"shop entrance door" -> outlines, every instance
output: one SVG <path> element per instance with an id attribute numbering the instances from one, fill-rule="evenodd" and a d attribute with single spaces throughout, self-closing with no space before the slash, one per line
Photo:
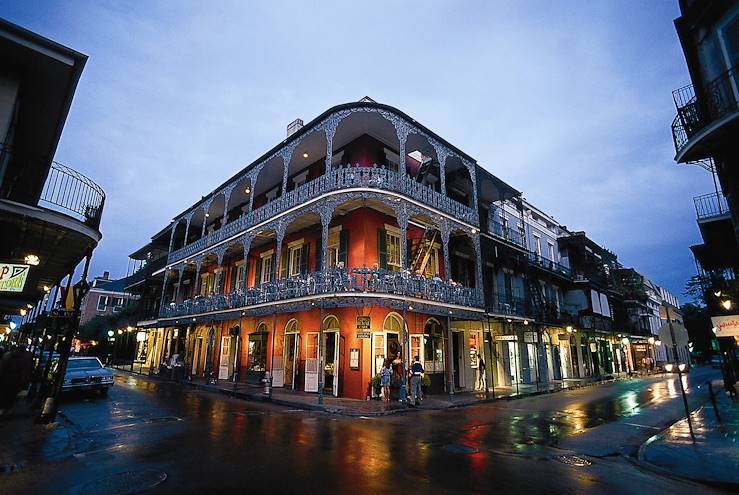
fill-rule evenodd
<path id="1" fill-rule="evenodd" d="M 230 350 L 230 344 L 231 336 L 223 336 L 221 343 L 221 350 L 219 364 L 219 368 L 218 379 L 222 380 L 226 380 L 229 378 Z"/>
<path id="2" fill-rule="evenodd" d="M 318 332 L 308 332 L 306 338 L 306 348 L 305 377 L 304 390 L 307 392 L 318 392 L 318 374 L 319 370 L 318 349 Z"/>
<path id="3" fill-rule="evenodd" d="M 284 386 L 295 390 L 295 373 L 298 367 L 299 347 L 300 334 L 286 334 L 283 351 L 284 359 Z"/>
<path id="4" fill-rule="evenodd" d="M 465 388 L 464 358 L 464 332 L 453 332 L 452 358 L 454 381 L 455 388 Z"/>
<path id="5" fill-rule="evenodd" d="M 325 332 L 324 337 L 325 360 L 324 369 L 324 392 L 330 392 L 333 396 L 338 396 L 339 386 L 339 332 Z"/>
<path id="6" fill-rule="evenodd" d="M 196 338 L 194 347 L 193 358 L 191 373 L 196 376 L 200 373 L 200 363 L 202 352 L 203 342 L 203 338 L 204 337 L 200 336 Z"/>

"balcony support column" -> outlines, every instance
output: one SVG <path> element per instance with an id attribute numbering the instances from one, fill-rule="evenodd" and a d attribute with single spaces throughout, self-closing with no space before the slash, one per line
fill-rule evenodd
<path id="1" fill-rule="evenodd" d="M 481 302 L 484 299 L 482 298 L 483 292 L 483 275 L 482 268 L 483 262 L 481 250 L 481 244 L 479 232 L 472 235 L 472 241 L 474 246 L 476 258 L 475 265 L 476 271 L 475 275 L 476 289 L 475 289 Z"/>
<path id="2" fill-rule="evenodd" d="M 166 303 L 166 291 L 168 278 L 168 274 L 170 270 L 165 268 L 165 270 L 163 274 L 163 284 L 161 297 L 160 302 L 160 315 L 163 309 L 164 310 Z"/>
<path id="3" fill-rule="evenodd" d="M 185 234 L 182 246 L 180 247 L 184 247 L 187 245 L 187 241 L 189 233 L 189 231 L 192 215 L 188 215 L 186 222 L 186 227 Z"/>
<path id="4" fill-rule="evenodd" d="M 451 271 L 449 251 L 449 242 L 451 230 L 448 221 L 444 219 L 439 225 L 440 231 L 440 235 L 442 242 L 442 248 L 444 260 L 444 277 L 445 281 L 449 281 L 451 278 Z"/>
<path id="5" fill-rule="evenodd" d="M 275 253 L 274 274 L 275 272 L 274 281 L 278 280 L 280 277 L 281 262 L 282 250 L 282 246 L 287 226 L 286 222 L 280 218 L 275 229 L 276 233 L 276 246 Z M 289 267 L 288 272 L 289 274 Z"/>
<path id="6" fill-rule="evenodd" d="M 476 171 L 475 164 L 463 159 L 463 164 L 468 170 L 468 171 L 472 185 L 473 201 L 473 206 L 474 210 L 473 214 L 473 218 L 477 218 L 479 223 L 478 193 L 477 188 Z"/>
<path id="7" fill-rule="evenodd" d="M 445 150 L 441 149 L 437 151 L 439 166 L 440 182 L 441 194 L 445 197 L 447 196 L 446 189 L 445 168 L 447 156 L 448 156 Z"/>
<path id="8" fill-rule="evenodd" d="M 173 249 L 176 228 L 179 223 L 180 222 L 176 222 L 173 226 L 171 230 L 171 235 L 169 245 L 168 253 L 171 253 Z"/>
<path id="9" fill-rule="evenodd" d="M 193 289 L 193 298 L 199 294 L 199 282 L 202 264 L 202 257 L 198 256 L 195 261 L 196 265 L 196 270 Z"/>
<path id="10" fill-rule="evenodd" d="M 251 243 L 254 237 L 253 234 L 247 234 L 242 238 L 243 254 L 243 268 L 242 275 L 241 288 L 244 292 L 246 289 L 247 278 L 248 268 L 248 257 Z"/>
<path id="11" fill-rule="evenodd" d="M 221 294 L 220 285 L 222 276 L 223 268 L 222 266 L 223 262 L 223 258 L 225 254 L 225 247 L 222 247 L 217 250 L 216 254 L 218 259 L 218 265 L 215 277 L 214 286 L 214 294 Z"/>
<path id="12" fill-rule="evenodd" d="M 325 124 L 324 128 L 326 140 L 326 149 L 325 172 L 326 176 L 331 170 L 332 166 L 333 144 L 333 139 L 340 120 L 339 118 L 334 116 Z"/>
<path id="13" fill-rule="evenodd" d="M 407 257 L 407 231 L 409 220 L 409 215 L 403 205 L 402 209 L 396 213 L 398 223 L 400 231 L 400 252 L 399 254 L 401 270 L 409 269 Z"/>
<path id="14" fill-rule="evenodd" d="M 319 214 L 321 219 L 322 230 L 321 241 L 321 268 L 323 273 L 327 273 L 329 267 L 328 248 L 329 226 L 333 216 L 334 208 L 333 203 L 326 202 L 320 206 Z"/>
<path id="15" fill-rule="evenodd" d="M 183 263 L 178 269 L 178 284 L 175 290 L 174 303 L 178 303 L 181 285 L 182 284 L 182 280 L 186 266 L 187 265 Z"/>

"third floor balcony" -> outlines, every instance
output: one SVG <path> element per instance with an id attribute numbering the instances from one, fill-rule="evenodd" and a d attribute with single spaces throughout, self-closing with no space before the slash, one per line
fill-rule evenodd
<path id="1" fill-rule="evenodd" d="M 712 193 L 693 197 L 696 211 L 697 219 L 699 222 L 715 220 L 728 217 L 730 214 L 726 198 L 721 193 Z"/>
<path id="2" fill-rule="evenodd" d="M 697 92 L 693 85 L 688 85 L 672 92 L 677 111 L 677 115 L 672 124 L 673 139 L 677 155 L 675 159 L 679 162 L 696 161 L 710 157 L 715 151 L 716 143 L 729 137 L 736 132 L 736 126 L 739 119 L 739 81 L 736 67 L 732 67 L 715 79 L 705 84 L 704 90 Z"/>
<path id="3" fill-rule="evenodd" d="M 479 225 L 479 220 L 474 209 L 436 191 L 431 187 L 418 182 L 409 176 L 385 168 L 375 167 L 354 167 L 336 168 L 296 188 L 248 213 L 243 214 L 235 220 L 189 244 L 179 249 L 171 251 L 168 256 L 169 263 L 190 257 L 207 248 L 297 207 L 308 204 L 321 196 L 366 189 L 390 193 L 447 215 L 457 220 L 473 225 Z"/>

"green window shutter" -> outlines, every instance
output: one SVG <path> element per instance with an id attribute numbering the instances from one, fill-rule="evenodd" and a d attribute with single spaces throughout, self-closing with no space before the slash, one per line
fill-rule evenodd
<path id="1" fill-rule="evenodd" d="M 287 275 L 287 264 L 289 256 L 289 248 L 288 250 L 284 250 L 281 254 L 280 276 L 280 278 L 284 279 Z"/>
<path id="2" fill-rule="evenodd" d="M 300 274 L 303 276 L 307 275 L 308 271 L 309 244 L 305 243 L 301 249 L 301 253 Z"/>
<path id="3" fill-rule="evenodd" d="M 348 231 L 342 229 L 340 232 L 340 239 L 339 248 L 338 259 L 344 263 L 344 266 L 348 268 Z"/>
<path id="4" fill-rule="evenodd" d="M 255 262 L 255 276 L 254 287 L 258 286 L 261 282 L 262 270 L 262 260 L 261 258 L 257 258 Z"/>
<path id="5" fill-rule="evenodd" d="M 383 229 L 378 229 L 378 264 L 381 269 L 387 269 L 387 262 L 386 231 Z"/>

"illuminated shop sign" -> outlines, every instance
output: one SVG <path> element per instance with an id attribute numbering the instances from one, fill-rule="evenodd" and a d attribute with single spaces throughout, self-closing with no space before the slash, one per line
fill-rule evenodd
<path id="1" fill-rule="evenodd" d="M 0 292 L 23 292 L 30 266 L 25 264 L 14 264 L 0 263 Z"/>

